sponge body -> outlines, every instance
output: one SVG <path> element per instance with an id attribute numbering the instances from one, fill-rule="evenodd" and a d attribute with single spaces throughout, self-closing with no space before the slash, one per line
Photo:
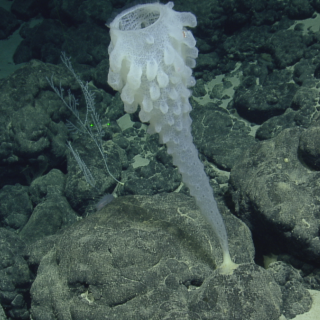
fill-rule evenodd
<path id="1" fill-rule="evenodd" d="M 218 209 L 209 180 L 204 171 L 204 167 L 198 156 L 198 152 L 194 145 L 191 130 L 191 119 L 189 115 L 192 108 L 189 102 L 190 92 L 189 88 L 195 84 L 195 80 L 192 76 L 192 72 L 198 53 L 195 40 L 192 33 L 184 27 L 195 27 L 197 23 L 195 15 L 189 13 L 172 11 L 173 3 L 169 2 L 165 5 L 157 3 L 138 5 L 124 11 L 115 18 L 110 25 L 111 42 L 109 46 L 110 64 L 108 79 L 110 86 L 121 92 L 121 98 L 124 103 L 125 110 L 130 113 L 135 112 L 140 104 L 139 118 L 143 122 L 150 122 L 148 133 L 159 133 L 160 142 L 167 144 L 167 152 L 172 155 L 174 164 L 178 167 L 184 182 L 189 188 L 191 195 L 195 197 L 198 207 L 217 235 L 223 251 L 223 268 L 228 271 L 232 270 L 235 266 L 231 260 L 229 253 L 227 235 L 223 220 Z"/>

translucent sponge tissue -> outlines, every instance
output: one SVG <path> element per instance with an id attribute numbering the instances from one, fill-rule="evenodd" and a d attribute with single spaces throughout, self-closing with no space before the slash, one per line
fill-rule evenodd
<path id="1" fill-rule="evenodd" d="M 201 213 L 214 230 L 219 240 L 223 253 L 223 260 L 220 270 L 224 273 L 231 273 L 237 265 L 232 262 L 229 252 L 226 229 L 221 215 L 218 209 L 209 180 L 205 173 L 203 165 L 198 156 L 198 152 L 194 146 L 191 131 L 191 125 L 192 121 L 189 115 L 192 108 L 188 100 L 191 94 L 189 87 L 194 86 L 196 82 L 191 71 L 195 67 L 198 51 L 193 33 L 185 27 L 194 27 L 198 24 L 196 18 L 192 13 L 173 11 L 173 2 L 169 2 L 165 5 L 160 3 L 141 4 L 122 11 L 110 24 L 110 30 L 111 42 L 108 49 L 110 64 L 108 83 L 114 89 L 121 92 L 121 97 L 126 112 L 135 112 L 140 105 L 139 119 L 143 122 L 149 122 L 148 133 L 159 133 L 160 142 L 167 144 L 167 152 L 172 155 L 173 162 L 178 168 L 182 176 L 183 181 L 196 201 Z"/>

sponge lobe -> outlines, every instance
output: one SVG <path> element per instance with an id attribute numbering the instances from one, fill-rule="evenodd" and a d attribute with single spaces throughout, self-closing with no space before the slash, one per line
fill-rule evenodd
<path id="1" fill-rule="evenodd" d="M 183 26 L 187 26 L 192 28 L 196 27 L 197 23 L 196 17 L 192 14 L 189 12 L 181 12 L 180 14 L 181 24 L 182 22 Z"/>
<path id="2" fill-rule="evenodd" d="M 153 58 L 149 60 L 148 59 L 146 66 L 146 74 L 148 81 L 150 81 L 154 80 L 157 74 L 158 70 L 158 64 L 154 58 Z"/>
<path id="3" fill-rule="evenodd" d="M 159 85 L 160 88 L 164 88 L 168 85 L 169 81 L 169 77 L 168 76 L 164 71 L 160 69 L 157 74 L 157 81 Z"/>
<path id="4" fill-rule="evenodd" d="M 141 66 L 137 65 L 134 63 L 132 63 L 130 67 L 130 70 L 127 76 L 127 82 L 132 90 L 136 90 L 140 87 L 141 83 L 141 80 L 142 70 Z"/>

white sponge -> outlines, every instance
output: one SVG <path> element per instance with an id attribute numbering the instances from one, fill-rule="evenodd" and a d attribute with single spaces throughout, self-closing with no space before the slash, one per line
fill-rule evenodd
<path id="1" fill-rule="evenodd" d="M 191 106 L 188 100 L 191 93 L 188 88 L 195 85 L 195 80 L 192 76 L 191 68 L 195 67 L 195 59 L 198 55 L 195 40 L 192 33 L 184 27 L 195 27 L 197 23 L 196 18 L 193 14 L 185 12 L 180 13 L 172 10 L 174 3 L 170 2 L 165 5 L 158 3 L 153 3 L 138 5 L 124 11 L 115 18 L 110 25 L 111 42 L 109 46 L 110 68 L 108 78 L 108 82 L 112 88 L 121 92 L 121 96 L 126 112 L 135 112 L 140 104 L 139 118 L 143 122 L 150 122 L 148 133 L 159 133 L 161 142 L 166 143 L 168 153 L 173 155 L 173 164 L 177 165 L 182 175 L 183 181 L 190 189 L 190 194 L 194 196 L 201 212 L 216 232 L 223 250 L 223 268 L 227 273 L 235 267 L 230 258 L 226 232 L 223 221 L 218 209 L 209 180 L 204 171 L 203 165 L 198 157 L 198 153 L 192 141 L 190 112 Z"/>

